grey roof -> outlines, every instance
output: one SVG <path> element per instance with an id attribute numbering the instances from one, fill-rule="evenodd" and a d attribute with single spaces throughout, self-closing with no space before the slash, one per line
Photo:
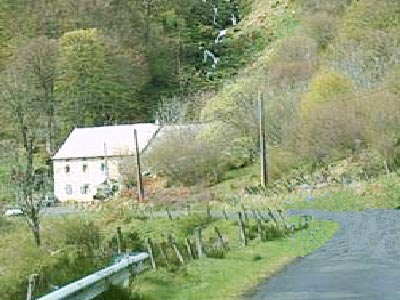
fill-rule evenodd
<path id="1" fill-rule="evenodd" d="M 138 123 L 138 124 L 111 126 L 84 128 L 77 128 L 73 130 L 58 151 L 52 158 L 54 160 L 62 159 L 85 158 L 106 156 L 134 155 L 135 153 L 134 129 L 138 130 L 137 131 L 139 147 L 139 151 L 142 152 L 157 133 L 160 127 L 151 123 Z"/>

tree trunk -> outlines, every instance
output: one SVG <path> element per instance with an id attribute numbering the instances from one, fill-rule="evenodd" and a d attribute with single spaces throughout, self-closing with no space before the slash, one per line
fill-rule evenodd
<path id="1" fill-rule="evenodd" d="M 34 224 L 31 228 L 32 230 L 32 234 L 33 232 L 35 242 L 37 246 L 40 246 L 41 244 L 40 229 L 40 225 L 38 224 Z"/>

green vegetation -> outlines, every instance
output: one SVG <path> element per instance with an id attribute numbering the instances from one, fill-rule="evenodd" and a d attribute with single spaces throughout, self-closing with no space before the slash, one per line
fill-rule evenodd
<path id="1" fill-rule="evenodd" d="M 171 274 L 166 271 L 148 272 L 137 278 L 135 290 L 145 299 L 156 299 L 160 294 L 165 299 L 240 299 L 242 294 L 250 288 L 255 287 L 259 281 L 273 275 L 297 257 L 304 256 L 323 245 L 337 230 L 337 225 L 329 222 L 315 222 L 303 233 L 299 233 L 292 237 L 265 243 L 254 242 L 248 247 L 238 248 L 229 252 L 224 259 L 212 259 L 208 258 L 192 262 L 180 272 Z"/>
<path id="2" fill-rule="evenodd" d="M 67 283 L 78 279 L 83 276 L 88 275 L 102 266 L 109 263 L 109 259 L 100 257 L 96 259 L 90 258 L 93 250 L 98 243 L 99 233 L 99 227 L 90 222 L 85 225 L 86 221 L 78 218 L 62 219 L 43 219 L 42 239 L 43 243 L 40 248 L 36 247 L 28 228 L 23 221 L 17 218 L 0 227 L 2 242 L 0 246 L 0 258 L 1 272 L 0 291 L 2 298 L 7 300 L 20 299 L 26 296 L 27 281 L 30 274 L 36 273 L 42 275 L 35 291 L 35 297 L 49 290 L 49 284 L 57 285 Z"/>
<path id="3" fill-rule="evenodd" d="M 73 126 L 90 126 L 154 121 L 156 115 L 164 123 L 208 122 L 208 126 L 189 135 L 179 135 L 144 156 L 144 163 L 166 179 L 170 189 L 190 186 L 199 193 L 190 198 L 193 211 L 198 209 L 205 214 L 206 208 L 233 211 L 244 209 L 311 208 L 333 210 L 361 210 L 369 208 L 400 208 L 400 195 L 398 171 L 400 166 L 399 37 L 398 33 L 400 2 L 391 0 L 335 1 L 305 0 L 292 1 L 256 0 L 219 1 L 218 27 L 213 24 L 211 1 L 189 0 L 50 1 L 2 0 L 0 6 L 0 117 L 3 123 L 0 133 L 0 207 L 16 199 L 22 204 L 50 187 L 37 181 L 38 175 L 49 173 L 50 165 L 46 163 Z M 109 263 L 111 253 L 115 252 L 115 228 L 121 225 L 123 233 L 129 236 L 124 245 L 128 249 L 144 249 L 144 238 L 172 234 L 178 240 L 185 238 L 202 225 L 206 238 L 210 238 L 216 225 L 230 238 L 231 252 L 213 254 L 223 259 L 209 258 L 192 261 L 184 267 L 149 272 L 138 278 L 141 287 L 132 298 L 157 299 L 160 293 L 166 299 L 234 299 L 264 276 L 270 275 L 292 260 L 317 248 L 335 231 L 337 225 L 317 221 L 305 232 L 266 243 L 251 242 L 249 247 L 240 247 L 235 225 L 230 221 L 194 216 L 172 221 L 165 219 L 150 220 L 142 208 L 131 207 L 131 200 L 117 199 L 106 210 L 79 218 L 47 218 L 40 223 L 34 206 L 26 205 L 37 246 L 22 221 L 0 218 L 0 293 L 5 300 L 24 298 L 27 276 L 36 271 L 44 276 L 36 292 L 43 293 L 52 284 L 64 284 Z M 258 186 L 258 136 L 257 97 L 266 99 L 267 134 L 270 169 L 270 183 L 266 190 Z M 214 69 L 209 61 L 203 62 L 204 49 L 210 50 L 220 59 Z M 227 37 L 220 44 L 213 41 L 222 27 L 227 28 Z M 229 19 L 234 10 L 240 22 L 234 27 Z M 135 184 L 132 167 L 125 181 Z M 153 204 L 159 208 L 174 207 L 162 201 Z M 177 206 L 187 203 L 175 194 Z M 301 189 L 302 184 L 311 187 L 307 192 Z M 98 249 L 103 249 L 109 255 L 101 256 Z M 21 192 L 18 199 L 14 196 L 18 187 Z"/>
<path id="4" fill-rule="evenodd" d="M 4 300 L 22 298 L 26 290 L 26 280 L 31 273 L 40 273 L 40 280 L 35 291 L 36 296 L 48 291 L 50 285 L 64 285 L 109 264 L 112 253 L 116 253 L 116 226 L 121 226 L 124 237 L 122 247 L 128 250 L 145 250 L 144 242 L 147 237 L 151 237 L 153 241 L 161 243 L 167 236 L 172 235 L 176 240 L 185 260 L 189 262 L 184 266 L 163 268 L 163 259 L 156 256 L 159 271 L 143 273 L 139 278 L 141 288 L 137 293 L 146 297 L 171 289 L 164 297 L 176 296 L 184 297 L 189 295 L 190 286 L 198 283 L 199 292 L 209 284 L 216 284 L 215 279 L 223 281 L 219 274 L 228 274 L 232 271 L 247 267 L 241 274 L 247 274 L 246 279 L 239 285 L 227 282 L 218 292 L 221 296 L 225 293 L 238 295 L 247 288 L 256 284 L 262 275 L 270 275 L 295 258 L 306 254 L 318 247 L 333 234 L 337 227 L 334 223 L 322 222 L 311 222 L 309 228 L 303 231 L 297 231 L 292 238 L 290 234 L 282 238 L 278 231 L 271 231 L 268 242 L 260 243 L 253 232 L 249 247 L 242 247 L 238 234 L 236 221 L 230 220 L 207 218 L 205 214 L 182 217 L 172 220 L 161 218 L 153 219 L 139 215 L 134 211 L 118 208 L 114 205 L 112 210 L 107 209 L 101 213 L 78 217 L 45 218 L 43 222 L 42 247 L 34 247 L 34 242 L 22 220 L 15 219 L 9 224 L 1 224 L 3 242 L 0 246 L 1 277 L 0 290 Z M 190 261 L 185 251 L 185 246 L 180 244 L 184 239 L 193 235 L 194 229 L 202 226 L 205 250 L 209 258 Z M 209 244 L 215 236 L 216 226 L 228 242 L 229 251 L 218 254 Z M 188 285 L 181 296 L 176 294 L 180 284 Z M 251 225 L 255 221 L 250 221 L 249 231 L 251 236 L 255 225 Z M 167 249 L 167 256 L 176 255 Z M 245 257 L 241 262 L 237 261 L 240 256 Z M 233 282 L 239 281 L 239 278 L 233 277 Z M 298 220 L 292 219 L 295 225 Z"/>
<path id="5" fill-rule="evenodd" d="M 318 210 L 339 211 L 359 211 L 363 210 L 367 208 L 368 204 L 365 198 L 361 196 L 351 192 L 338 192 L 330 193 L 328 192 L 324 195 L 320 195 L 315 197 L 310 195 L 304 197 L 303 201 L 294 202 L 293 204 L 288 204 L 287 207 L 289 209 L 309 209 L 309 208 Z"/>
<path id="6" fill-rule="evenodd" d="M 328 190 L 319 191 L 317 195 L 303 195 L 300 201 L 298 200 L 286 205 L 286 209 L 311 209 L 335 211 L 361 211 L 367 209 L 379 208 L 384 209 L 400 209 L 400 190 L 399 186 L 400 178 L 396 175 L 392 175 L 388 178 L 383 176 L 369 183 L 363 182 L 354 187 L 343 187 L 342 191 Z"/>

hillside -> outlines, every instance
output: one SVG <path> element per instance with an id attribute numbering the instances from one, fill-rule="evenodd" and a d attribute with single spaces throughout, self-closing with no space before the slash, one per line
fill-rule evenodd
<path id="1" fill-rule="evenodd" d="M 26 294 L 29 275 L 37 273 L 34 298 L 98 270 L 121 258 L 121 253 L 152 252 L 157 267 L 133 277 L 128 290 L 111 288 L 100 299 L 181 299 L 242 299 L 244 294 L 297 259 L 310 255 L 332 237 L 340 225 L 329 221 L 313 220 L 307 209 L 346 212 L 343 216 L 352 224 L 340 232 L 352 232 L 368 244 L 372 235 L 375 248 L 395 255 L 392 238 L 396 212 L 400 207 L 400 0 L 30 0 L 0 0 L 0 209 L 0 300 L 22 299 Z M 73 128 L 155 121 L 171 127 L 139 157 L 144 178 L 144 204 L 137 197 L 137 159 L 131 156 L 122 157 L 115 178 L 110 178 L 106 160 L 89 167 L 84 156 L 75 174 L 68 163 L 59 170 L 69 176 L 65 183 L 65 191 L 72 187 L 67 180 L 78 179 L 73 190 L 92 198 L 86 178 L 101 170 L 102 190 L 106 199 L 86 202 L 69 199 L 58 207 L 42 209 L 37 200 L 53 190 L 53 170 L 50 158 Z M 264 187 L 260 185 L 259 99 L 265 102 L 267 154 L 269 182 Z M 375 262 L 365 252 L 344 248 L 352 245 L 353 235 L 324 249 L 323 253 L 363 256 L 359 261 Z M 24 218 L 4 216 L 4 208 L 15 205 L 21 207 Z M 109 198 L 106 192 L 107 180 L 120 190 Z M 378 261 L 393 268 L 393 261 L 383 254 Z M 324 263 L 306 276 L 321 277 L 317 270 L 328 266 Z M 285 210 L 300 209 L 299 214 L 285 216 Z M 358 221 L 349 214 L 355 211 L 365 216 Z M 354 270 L 371 269 L 360 264 Z M 340 273 L 347 269 L 334 267 Z"/>
<path id="2" fill-rule="evenodd" d="M 399 2 L 390 0 L 338 1 L 301 0 L 291 1 L 241 0 L 217 3 L 200 1 L 191 0 L 182 5 L 181 1 L 76 0 L 71 2 L 57 1 L 6 1 L 0 3 L 0 66 L 2 91 L 0 116 L 5 122 L 0 134 L 1 143 L 13 141 L 18 145 L 13 160 L 23 161 L 31 150 L 37 168 L 42 167 L 73 126 L 92 126 L 154 120 L 156 116 L 165 122 L 188 121 L 210 121 L 213 125 L 200 138 L 213 142 L 225 156 L 220 159 L 223 171 L 253 163 L 257 149 L 257 123 L 256 109 L 258 93 L 267 100 L 267 129 L 272 165 L 278 165 L 275 177 L 296 164 L 326 161 L 345 157 L 347 152 L 360 148 L 378 152 L 392 170 L 398 166 L 399 80 Z M 10 177 L 9 162 L 2 165 L 0 177 L 4 186 Z M 24 141 L 24 136 L 33 138 L 31 148 Z M 217 41 L 217 36 L 224 28 L 227 34 Z"/>
<path id="3" fill-rule="evenodd" d="M 202 112 L 202 120 L 219 120 L 234 128 L 239 135 L 252 136 L 255 145 L 257 138 L 257 127 L 256 112 L 258 94 L 262 93 L 267 102 L 267 129 L 270 146 L 278 146 L 281 152 L 310 160 L 329 160 L 346 156 L 346 150 L 354 151 L 356 147 L 378 151 L 394 170 L 397 166 L 398 125 L 400 104 L 398 100 L 399 56 L 399 3 L 395 1 L 319 1 L 306 0 L 284 2 L 277 5 L 266 5 L 265 1 L 253 1 L 253 11 L 241 22 L 242 32 L 233 34 L 232 39 L 242 39 L 242 33 L 255 36 L 254 45 L 264 44 L 252 56 L 252 61 L 242 68 L 234 80 L 227 81 L 217 94 L 208 101 Z"/>

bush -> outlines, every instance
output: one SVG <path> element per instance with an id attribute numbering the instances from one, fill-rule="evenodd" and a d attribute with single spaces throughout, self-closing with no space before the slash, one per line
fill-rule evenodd
<path id="1" fill-rule="evenodd" d="M 102 238 L 101 237 L 100 228 L 92 221 L 88 221 L 78 218 L 73 222 L 69 222 L 66 232 L 65 240 L 66 244 L 74 247 L 78 249 L 79 254 L 85 257 L 92 257 L 95 250 L 100 248 Z"/>
<path id="2" fill-rule="evenodd" d="M 326 13 L 317 13 L 319 14 L 312 15 L 305 19 L 306 30 L 311 37 L 316 40 L 320 49 L 326 49 L 329 43 L 334 39 L 336 32 L 336 19 L 334 16 L 330 16 Z"/>
<path id="3" fill-rule="evenodd" d="M 342 74 L 337 73 L 327 70 L 329 71 L 321 71 L 315 75 L 310 84 L 309 91 L 305 95 L 301 102 L 301 109 L 302 117 L 308 120 L 307 115 L 324 103 L 344 103 L 346 99 L 350 96 L 353 91 L 353 87 L 352 82 L 348 79 Z"/>
<path id="4" fill-rule="evenodd" d="M 197 137 L 198 130 L 191 128 L 183 128 L 175 127 L 175 130 L 167 131 L 160 139 L 157 144 L 152 147 L 146 157 L 147 162 L 157 174 L 167 177 L 170 183 L 187 185 L 204 184 L 214 184 L 220 181 L 225 170 L 225 166 L 222 163 L 222 144 L 211 143 Z"/>
<path id="5" fill-rule="evenodd" d="M 102 293 L 102 294 L 95 298 L 95 300 L 145 300 L 145 298 L 141 296 L 142 295 L 135 293 L 133 296 L 129 290 L 115 285 L 111 285 L 108 290 Z"/>
<path id="6" fill-rule="evenodd" d="M 302 6 L 305 12 L 310 13 L 316 13 L 323 12 L 327 13 L 331 15 L 337 15 L 342 13 L 345 9 L 351 2 L 353 0 L 337 0 L 333 1 L 317 0 L 303 0 L 302 2 Z"/>
<path id="7" fill-rule="evenodd" d="M 8 227 L 9 223 L 1 214 L 0 216 L 0 233 L 7 225 Z"/>

